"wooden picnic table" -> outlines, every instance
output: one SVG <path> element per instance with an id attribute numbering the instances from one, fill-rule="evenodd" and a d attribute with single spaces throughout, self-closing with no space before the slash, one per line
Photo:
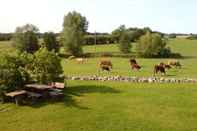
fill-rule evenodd
<path id="1" fill-rule="evenodd" d="M 31 88 L 39 90 L 47 90 L 53 88 L 53 87 L 48 85 L 34 84 L 28 84 L 24 86 L 27 88 Z"/>
<path id="2" fill-rule="evenodd" d="M 22 101 L 24 96 L 27 95 L 27 91 L 23 90 L 18 90 L 16 91 L 10 92 L 5 94 L 5 96 L 9 97 L 14 98 L 16 105 L 19 105 Z"/>

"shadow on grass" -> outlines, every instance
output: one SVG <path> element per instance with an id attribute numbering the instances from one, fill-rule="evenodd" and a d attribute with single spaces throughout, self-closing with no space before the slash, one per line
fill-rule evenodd
<path id="1" fill-rule="evenodd" d="M 35 104 L 33 104 L 30 106 L 34 108 L 38 108 L 51 104 L 63 104 L 61 103 L 65 104 L 66 107 L 73 107 L 78 108 L 83 110 L 87 110 L 90 109 L 90 108 L 80 105 L 80 101 L 79 103 L 75 98 L 76 97 L 81 97 L 85 94 L 88 93 L 86 94 L 95 93 L 99 93 L 104 94 L 108 93 L 112 94 L 116 93 L 120 93 L 120 91 L 112 88 L 111 87 L 103 86 L 91 85 L 85 86 L 86 85 L 82 86 L 77 86 L 67 87 L 64 91 L 65 96 L 64 97 L 62 100 L 58 101 L 50 100 L 40 101 Z"/>

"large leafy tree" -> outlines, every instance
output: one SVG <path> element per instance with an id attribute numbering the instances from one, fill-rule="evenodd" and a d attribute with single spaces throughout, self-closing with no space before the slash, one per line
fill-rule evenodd
<path id="1" fill-rule="evenodd" d="M 136 46 L 137 53 L 139 56 L 146 57 L 158 57 L 161 53 L 162 51 L 166 49 L 166 40 L 162 39 L 161 35 L 154 33 L 147 32 L 146 34 L 141 37 Z"/>
<path id="2" fill-rule="evenodd" d="M 65 48 L 67 52 L 75 56 L 78 56 L 82 54 L 83 53 L 82 48 L 82 47 L 84 40 L 84 36 L 86 32 L 88 27 L 88 23 L 86 19 L 87 18 L 81 15 L 81 14 L 74 11 L 73 12 L 69 12 L 64 18 L 63 28 L 62 35 L 62 41 Z"/>
<path id="3" fill-rule="evenodd" d="M 56 39 L 56 35 L 52 32 L 47 32 L 46 34 L 45 32 L 43 37 L 44 43 L 43 42 L 44 46 L 45 47 L 50 51 L 55 50 L 53 51 L 58 52 L 59 48 L 59 45 Z"/>
<path id="4" fill-rule="evenodd" d="M 24 52 L 33 53 L 39 49 L 39 43 L 38 38 L 36 34 L 39 31 L 37 27 L 33 25 L 29 24 L 19 27 L 17 27 L 13 38 L 13 43 L 14 47 L 16 47 L 20 52 Z"/>

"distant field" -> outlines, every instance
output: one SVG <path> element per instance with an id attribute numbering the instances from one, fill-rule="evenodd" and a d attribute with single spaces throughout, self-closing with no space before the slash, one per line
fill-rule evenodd
<path id="1" fill-rule="evenodd" d="M 33 107 L 24 106 L 20 107 L 17 107 L 13 104 L 8 104 L 0 105 L 0 130 L 3 131 L 193 131 L 197 130 L 197 124 L 196 126 L 197 116 L 197 85 L 193 84 L 135 84 L 111 82 L 97 82 L 69 81 L 68 83 L 69 87 L 65 91 L 66 98 L 63 102 L 55 103 L 41 103 Z"/>
<path id="2" fill-rule="evenodd" d="M 11 45 L 11 41 L 0 41 L 0 53 L 1 53 L 5 52 L 10 53 L 8 52 L 13 53 L 14 50 L 15 52 L 15 50 Z"/>

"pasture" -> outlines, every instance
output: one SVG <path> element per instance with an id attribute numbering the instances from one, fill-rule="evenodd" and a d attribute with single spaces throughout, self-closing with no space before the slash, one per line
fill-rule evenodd
<path id="1" fill-rule="evenodd" d="M 145 59 L 141 58 L 137 59 L 138 63 L 142 66 L 142 70 L 138 72 L 139 71 L 132 71 L 128 61 L 130 57 L 126 58 L 118 57 L 109 57 L 113 64 L 113 69 L 111 73 L 105 72 L 99 72 L 98 69 L 98 64 L 101 58 L 99 57 L 95 57 L 97 58 L 88 58 L 88 61 L 84 64 L 79 64 L 74 60 L 69 60 L 63 59 L 62 62 L 63 67 L 66 74 L 67 75 L 102 75 L 100 76 L 107 75 L 113 75 L 132 76 L 136 76 L 145 77 L 152 76 L 153 74 L 153 68 L 155 64 L 159 64 L 161 62 L 169 62 L 167 61 L 171 59 Z M 168 71 L 167 72 L 167 76 L 165 77 L 177 77 L 186 78 L 184 77 L 196 78 L 197 76 L 197 71 L 196 67 L 197 63 L 197 54 L 195 50 L 197 49 L 197 41 L 195 40 L 176 39 L 174 40 L 170 40 L 168 47 L 169 46 L 175 52 L 181 53 L 182 54 L 184 58 L 179 60 L 183 66 L 183 68 L 181 69 L 172 69 Z M 117 45 L 98 45 L 96 46 L 85 46 L 84 49 L 85 53 L 98 53 L 102 54 L 107 53 L 111 53 L 112 55 L 119 56 L 121 55 L 118 49 Z M 134 47 L 132 52 L 135 53 L 135 47 Z"/>
<path id="2" fill-rule="evenodd" d="M 185 131 L 192 131 L 197 129 L 196 120 L 197 122 L 197 85 L 191 84 L 133 84 L 127 83 L 107 82 L 101 83 L 97 82 L 73 81 L 68 82 L 69 87 L 65 91 L 66 96 L 63 102 L 55 103 L 46 103 L 44 102 L 32 107 L 27 106 L 17 107 L 13 104 L 8 104 L 0 105 L 0 130 L 10 131 L 14 131 L 18 130 L 23 131 L 76 131 L 130 131 Z"/>

